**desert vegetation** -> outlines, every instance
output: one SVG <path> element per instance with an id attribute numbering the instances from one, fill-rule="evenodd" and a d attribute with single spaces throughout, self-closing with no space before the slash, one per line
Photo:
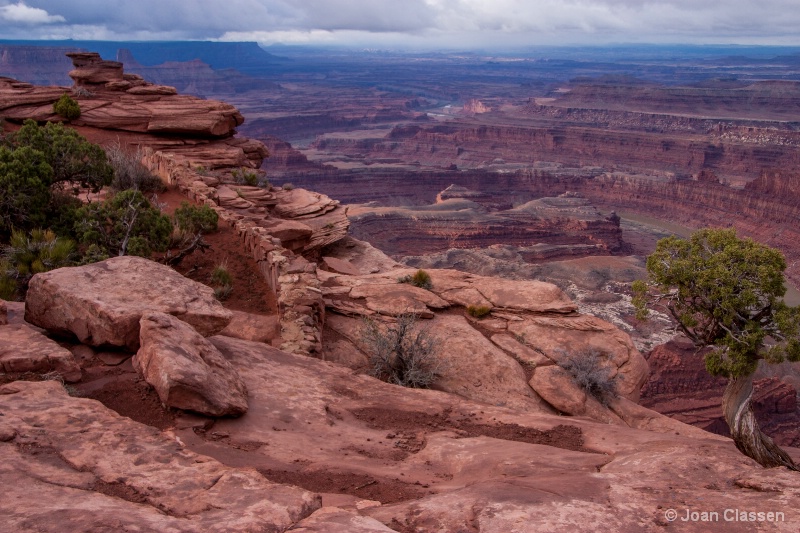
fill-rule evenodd
<path id="1" fill-rule="evenodd" d="M 398 283 L 406 283 L 424 289 L 431 289 L 433 285 L 431 277 L 427 271 L 421 269 L 416 271 L 413 275 L 407 275 L 398 279 Z"/>
<path id="2" fill-rule="evenodd" d="M 79 118 L 81 114 L 81 110 L 79 104 L 66 93 L 61 96 L 57 102 L 53 104 L 53 111 L 60 116 L 70 121 Z"/>
<path id="3" fill-rule="evenodd" d="M 617 395 L 616 376 L 612 374 L 611 367 L 603 364 L 604 358 L 600 351 L 592 349 L 563 354 L 558 364 L 569 374 L 577 385 L 588 394 L 607 406 L 610 400 Z"/>
<path id="4" fill-rule="evenodd" d="M 217 230 L 218 214 L 208 206 L 196 206 L 185 202 L 177 209 L 173 218 L 165 215 L 152 194 L 163 189 L 163 183 L 141 163 L 141 151 L 125 151 L 117 141 L 104 151 L 61 123 L 49 123 L 42 126 L 28 119 L 17 132 L 3 135 L 0 142 L 0 241 L 2 245 L 0 259 L 0 281 L 2 298 L 22 298 L 32 274 L 71 264 L 85 264 L 120 255 L 151 257 L 153 253 L 163 253 L 162 261 L 173 266 L 195 250 L 209 247 L 201 236 Z M 95 193 L 110 185 L 109 195 L 104 201 L 83 201 L 78 197 L 85 192 Z"/>
<path id="5" fill-rule="evenodd" d="M 469 305 L 466 309 L 469 315 L 475 318 L 483 318 L 489 315 L 492 309 L 488 306 L 482 305 Z"/>
<path id="6" fill-rule="evenodd" d="M 771 364 L 786 361 L 800 361 L 800 308 L 787 306 L 782 299 L 786 291 L 784 283 L 785 259 L 779 251 L 749 239 L 739 239 L 734 229 L 704 229 L 694 233 L 689 240 L 671 237 L 660 240 L 655 251 L 647 259 L 648 280 L 633 283 L 634 302 L 641 318 L 646 318 L 649 306 L 664 309 L 673 317 L 681 331 L 699 348 L 711 347 L 704 361 L 709 374 L 727 377 L 729 381 L 723 397 L 723 413 L 737 448 L 765 467 L 784 466 L 796 470 L 800 469 L 788 455 L 760 430 L 750 403 L 753 391 L 753 375 L 761 359 Z"/>
<path id="7" fill-rule="evenodd" d="M 388 325 L 382 324 L 373 319 L 365 319 L 361 331 L 361 340 L 368 353 L 371 366 L 368 374 L 390 383 L 413 388 L 427 388 L 440 377 L 443 369 L 443 363 L 438 353 L 439 347 L 438 339 L 432 336 L 426 328 L 419 325 L 416 314 L 404 313 L 397 317 L 395 323 Z"/>

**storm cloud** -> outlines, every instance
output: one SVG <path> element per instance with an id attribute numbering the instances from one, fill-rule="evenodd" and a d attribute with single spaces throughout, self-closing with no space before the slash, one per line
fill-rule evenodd
<path id="1" fill-rule="evenodd" d="M 120 39 L 178 39 L 255 40 L 267 44 L 279 42 L 433 47 L 448 46 L 460 48 L 536 44 L 597 44 L 621 42 L 800 44 L 800 11 L 795 0 L 581 0 L 161 0 L 0 0 L 0 36 L 11 39 L 31 38 Z"/>

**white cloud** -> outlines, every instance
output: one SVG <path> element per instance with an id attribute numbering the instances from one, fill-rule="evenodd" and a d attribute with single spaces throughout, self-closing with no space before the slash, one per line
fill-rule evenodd
<path id="1" fill-rule="evenodd" d="M 600 44 L 614 42 L 729 43 L 775 43 L 800 45 L 800 11 L 797 0 L 265 0 L 30 0 L 24 3 L 13 0 L 0 0 L 0 34 L 7 37 L 26 35 L 29 39 L 57 34 L 75 38 L 90 33 L 120 39 L 256 39 L 261 42 L 376 45 L 428 47 L 516 46 L 534 44 Z"/>
<path id="2" fill-rule="evenodd" d="M 66 22 L 66 19 L 60 15 L 50 15 L 46 10 L 34 7 L 30 7 L 21 1 L 15 4 L 0 6 L 0 18 L 7 22 L 33 25 L 46 24 L 50 24 L 62 22 Z"/>

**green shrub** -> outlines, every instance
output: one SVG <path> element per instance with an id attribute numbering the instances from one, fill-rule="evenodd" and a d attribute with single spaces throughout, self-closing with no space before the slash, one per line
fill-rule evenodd
<path id="1" fill-rule="evenodd" d="M 294 185 L 291 183 L 287 182 L 282 185 L 282 189 L 286 191 L 290 191 L 294 189 Z"/>
<path id="2" fill-rule="evenodd" d="M 214 289 L 214 293 L 216 298 L 221 301 L 227 298 L 231 294 L 233 287 L 233 277 L 227 268 L 227 264 L 223 262 L 215 266 L 211 273 L 211 284 Z"/>
<path id="3" fill-rule="evenodd" d="M 254 186 L 258 186 L 259 182 L 258 174 L 254 171 L 243 168 L 238 169 L 234 169 L 231 173 L 235 183 L 242 185 Z"/>
<path id="4" fill-rule="evenodd" d="M 53 112 L 70 121 L 79 118 L 81 114 L 81 110 L 79 104 L 66 93 L 64 93 L 57 102 L 53 104 Z"/>
<path id="5" fill-rule="evenodd" d="M 23 147 L 12 150 L 4 146 L 0 146 L 0 236 L 9 236 L 13 228 L 33 229 L 46 223 L 46 211 L 51 197 L 50 184 L 52 180 L 53 172 L 43 153 L 30 147 Z"/>
<path id="6" fill-rule="evenodd" d="M 16 293 L 24 296 L 29 282 L 33 275 L 71 264 L 75 249 L 75 244 L 72 240 L 57 237 L 53 231 L 49 230 L 35 229 L 29 233 L 17 230 L 12 233 L 9 244 L 2 248 L 2 263 L 0 267 L 0 290 L 4 300 Z"/>
<path id="7" fill-rule="evenodd" d="M 175 210 L 174 215 L 176 226 L 183 232 L 191 234 L 201 233 L 206 234 L 216 231 L 218 227 L 218 213 L 206 204 L 198 206 L 191 204 L 187 201 L 183 201 L 180 206 Z"/>
<path id="8" fill-rule="evenodd" d="M 150 203 L 139 190 L 126 190 L 118 193 L 101 203 L 91 203 L 78 210 L 77 217 L 76 231 L 83 243 L 88 245 L 95 244 L 101 253 L 109 255 L 133 255 L 149 257 L 153 251 L 164 252 L 168 247 L 173 227 L 171 219 Z"/>
<path id="9" fill-rule="evenodd" d="M 407 275 L 402 277 L 398 279 L 398 282 L 403 283 L 407 283 L 423 289 L 428 289 L 428 290 L 432 288 L 432 281 L 430 275 L 424 270 L 419 269 L 412 275 Z"/>
<path id="10" fill-rule="evenodd" d="M 11 143 L 17 150 L 23 147 L 29 147 L 42 153 L 52 169 L 47 185 L 59 184 L 69 184 L 89 189 L 93 192 L 98 192 L 102 187 L 110 184 L 113 178 L 114 171 L 107 159 L 105 151 L 100 147 L 89 142 L 74 130 L 59 123 L 49 123 L 40 127 L 34 120 L 26 120 L 20 130 L 9 136 Z"/>
<path id="11" fill-rule="evenodd" d="M 491 307 L 482 305 L 478 306 L 474 305 L 469 305 L 467 308 L 467 313 L 471 316 L 475 318 L 482 318 L 486 316 L 491 312 Z"/>

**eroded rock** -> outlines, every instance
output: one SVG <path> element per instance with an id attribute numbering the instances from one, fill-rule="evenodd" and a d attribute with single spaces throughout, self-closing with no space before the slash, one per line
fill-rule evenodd
<path id="1" fill-rule="evenodd" d="M 81 369 L 72 353 L 44 335 L 23 324 L 12 324 L 0 327 L 0 366 L 3 372 L 13 374 L 26 372 L 43 373 L 55 372 L 62 376 L 65 381 L 74 382 L 81 379 Z"/>
<path id="2" fill-rule="evenodd" d="M 176 316 L 193 327 L 203 336 L 216 334 L 227 326 L 233 315 L 216 300 L 211 288 L 184 277 L 169 267 L 139 257 L 123 256 L 84 266 L 63 268 L 36 275 L 32 278 L 26 300 L 25 320 L 53 332 L 75 335 L 82 343 L 94 346 L 119 346 L 135 351 L 139 345 L 139 320 L 146 311 L 159 311 Z"/>
<path id="3" fill-rule="evenodd" d="M 141 317 L 141 347 L 133 359 L 133 366 L 155 389 L 163 403 L 168 406 L 192 411 L 211 416 L 238 416 L 244 414 L 248 407 L 246 386 L 236 371 L 220 352 L 208 341 L 187 324 L 170 315 L 156 312 L 148 312 Z"/>
<path id="4" fill-rule="evenodd" d="M 219 531 L 232 533 L 243 531 L 283 531 L 320 507 L 319 497 L 298 488 L 271 483 L 252 469 L 230 468 L 213 459 L 187 450 L 180 441 L 155 429 L 120 416 L 93 400 L 69 397 L 59 384 L 51 382 L 16 382 L 0 387 L 0 408 L 4 415 L 0 421 L 0 436 L 10 432 L 13 437 L 0 444 L 0 478 L 5 492 L 0 504 L 5 530 L 61 532 L 67 523 L 73 531 L 149 531 L 172 532 Z"/>

